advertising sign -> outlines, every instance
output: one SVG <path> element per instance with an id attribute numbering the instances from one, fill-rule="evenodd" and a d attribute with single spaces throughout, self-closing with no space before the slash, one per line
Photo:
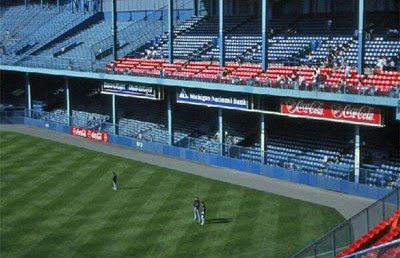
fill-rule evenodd
<path id="1" fill-rule="evenodd" d="M 157 91 L 154 87 L 135 84 L 124 83 L 114 82 L 104 82 L 103 86 L 102 93 L 107 94 L 112 94 L 124 96 L 128 96 L 141 98 L 154 99 L 159 99 L 157 96 Z"/>
<path id="2" fill-rule="evenodd" d="M 76 127 L 72 127 L 74 126 L 70 127 L 70 131 L 71 135 L 80 137 L 92 140 L 103 142 L 108 142 L 109 140 L 109 135 L 106 133 L 93 130 Z"/>
<path id="3" fill-rule="evenodd" d="M 281 101 L 281 113 L 286 114 L 299 116 L 313 118 L 320 118 L 323 120 L 329 120 L 362 124 L 381 125 L 382 121 L 381 109 L 372 106 L 366 105 L 345 103 L 327 102 L 316 100 L 301 100 L 287 99 Z"/>
<path id="4" fill-rule="evenodd" d="M 193 89 L 182 89 L 177 92 L 177 103 L 183 103 L 199 105 L 216 107 L 238 109 L 248 109 L 249 103 L 248 96 L 239 94 L 230 93 L 213 91 L 208 91 Z"/>

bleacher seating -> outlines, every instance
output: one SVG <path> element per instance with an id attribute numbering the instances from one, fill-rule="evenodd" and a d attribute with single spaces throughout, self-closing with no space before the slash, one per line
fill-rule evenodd
<path id="1" fill-rule="evenodd" d="M 305 67 L 289 66 L 273 66 L 263 73 L 258 64 L 250 64 L 226 63 L 226 75 L 222 74 L 223 69 L 215 62 L 197 62 L 193 61 L 189 62 L 179 61 L 173 64 L 168 64 L 166 60 L 160 59 L 154 60 L 130 58 L 121 58 L 115 62 L 108 64 L 106 70 L 108 72 L 124 73 L 133 75 L 156 76 L 161 76 L 160 70 L 163 69 L 165 77 L 181 79 L 185 79 L 231 83 L 234 78 L 238 78 L 240 84 L 247 84 L 250 77 L 259 78 L 260 86 L 265 86 L 267 79 L 274 84 L 278 77 L 304 76 L 307 86 L 312 86 L 314 73 L 318 70 L 326 79 L 320 90 L 335 92 L 341 92 L 339 85 L 340 78 L 346 82 L 346 92 L 375 95 L 390 95 L 392 91 L 398 94 L 400 82 L 400 72 L 395 72 L 377 71 L 375 75 L 365 75 L 359 76 L 356 70 L 352 69 L 350 73 L 350 77 L 346 77 L 343 69 L 322 68 L 318 69 Z"/>
<path id="2" fill-rule="evenodd" d="M 370 247 L 378 246 L 391 241 L 399 238 L 400 234 L 400 210 L 397 210 L 394 215 L 382 221 L 377 225 L 373 228 L 366 234 L 352 243 L 351 242 L 350 246 L 336 256 L 338 258 L 344 257 L 351 254 Z M 372 255 L 367 257 L 373 257 Z"/>
<path id="3" fill-rule="evenodd" d="M 18 6 L 9 8 L 1 19 L 2 29 L 2 40 L 6 54 L 7 55 L 3 55 L 3 59 L 9 58 L 13 58 L 13 61 L 17 61 L 19 56 L 27 55 L 32 53 L 52 40 L 60 36 L 67 31 L 73 28 L 93 15 L 94 14 L 77 13 L 67 10 L 60 11 L 54 6 L 50 5 L 42 8 L 40 5 L 33 5 L 28 8 Z"/>

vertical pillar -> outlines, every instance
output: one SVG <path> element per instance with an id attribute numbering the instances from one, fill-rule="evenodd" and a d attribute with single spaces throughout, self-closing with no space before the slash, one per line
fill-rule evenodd
<path id="1" fill-rule="evenodd" d="M 168 9 L 168 51 L 169 63 L 173 63 L 173 0 L 169 0 Z"/>
<path id="2" fill-rule="evenodd" d="M 57 0 L 57 9 L 60 13 L 60 0 Z"/>
<path id="3" fill-rule="evenodd" d="M 260 141 L 261 157 L 262 159 L 261 158 L 263 165 L 265 162 L 265 128 L 265 115 L 261 113 L 260 116 Z"/>
<path id="4" fill-rule="evenodd" d="M 223 67 L 225 66 L 225 51 L 224 24 L 224 0 L 219 0 L 219 52 L 220 58 L 219 56 L 220 66 Z"/>
<path id="5" fill-rule="evenodd" d="M 114 94 L 112 94 L 112 122 L 113 126 L 114 134 L 118 134 L 117 131 L 117 124 L 116 107 L 116 95 Z"/>
<path id="6" fill-rule="evenodd" d="M 28 111 L 28 117 L 31 117 L 32 102 L 31 95 L 31 88 L 29 76 L 29 73 L 26 73 L 25 87 L 26 89 L 27 104 L 26 107 Z"/>
<path id="7" fill-rule="evenodd" d="M 220 155 L 223 156 L 224 154 L 224 141 L 225 133 L 224 135 L 223 117 L 223 112 L 222 108 L 218 108 L 218 132 L 219 136 L 218 140 L 220 145 Z"/>
<path id="8" fill-rule="evenodd" d="M 117 0 L 112 0 L 112 24 L 113 42 L 113 60 L 117 60 L 118 58 L 118 39 L 117 35 L 118 31 L 117 22 Z"/>
<path id="9" fill-rule="evenodd" d="M 356 124 L 355 129 L 354 148 L 354 182 L 359 183 L 360 165 L 360 126 Z"/>
<path id="10" fill-rule="evenodd" d="M 364 39 L 365 41 L 364 24 L 364 6 L 365 0 L 359 0 L 358 15 L 359 15 L 358 24 L 358 57 L 357 61 L 358 73 L 363 75 L 364 71 L 364 65 L 365 47 L 364 43 L 365 45 Z"/>
<path id="11" fill-rule="evenodd" d="M 71 125 L 71 116 L 70 99 L 70 88 L 69 81 L 68 77 L 65 77 L 65 93 L 66 107 L 67 121 L 68 125 Z"/>
<path id="12" fill-rule="evenodd" d="M 167 116 L 168 122 L 167 120 L 168 126 L 168 142 L 171 147 L 174 143 L 174 139 L 173 120 L 173 107 L 172 98 L 172 94 L 168 93 L 167 97 Z"/>
<path id="13" fill-rule="evenodd" d="M 267 3 L 268 5 L 268 0 L 262 0 L 262 46 L 261 45 L 262 51 L 262 70 L 264 71 L 268 69 L 268 37 L 267 33 L 268 23 L 268 10 Z"/>
<path id="14" fill-rule="evenodd" d="M 198 11 L 199 3 L 198 5 L 198 0 L 193 0 L 193 16 L 197 17 L 199 15 Z"/>
<path id="15" fill-rule="evenodd" d="M 40 0 L 40 7 L 43 8 L 43 0 Z"/>

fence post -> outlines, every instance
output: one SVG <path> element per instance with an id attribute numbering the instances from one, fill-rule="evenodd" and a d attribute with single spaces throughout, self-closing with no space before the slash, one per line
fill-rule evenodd
<path id="1" fill-rule="evenodd" d="M 336 242 L 335 233 L 336 233 L 334 229 L 333 234 L 333 239 L 332 237 L 333 241 L 332 245 L 333 249 L 333 255 L 336 256 Z"/>
<path id="2" fill-rule="evenodd" d="M 382 211 L 383 219 L 382 220 L 386 219 L 385 218 L 385 201 L 383 198 L 382 203 Z"/>
<path id="3" fill-rule="evenodd" d="M 317 243 L 315 243 L 314 246 L 314 257 L 317 258 Z"/>

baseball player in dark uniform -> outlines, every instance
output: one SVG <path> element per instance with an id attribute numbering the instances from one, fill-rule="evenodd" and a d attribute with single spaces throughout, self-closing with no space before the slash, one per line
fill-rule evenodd
<path id="1" fill-rule="evenodd" d="M 113 186 L 113 190 L 117 190 L 118 185 L 117 184 L 118 178 L 115 172 L 113 172 L 113 176 L 112 180 Z"/>
<path id="2" fill-rule="evenodd" d="M 204 203 L 205 202 L 201 202 L 201 216 L 200 218 L 202 227 L 205 223 L 206 219 L 206 214 L 207 208 Z"/>
<path id="3" fill-rule="evenodd" d="M 193 221 L 200 221 L 200 201 L 198 197 L 195 197 L 195 198 L 192 204 L 193 206 L 194 216 Z"/>

